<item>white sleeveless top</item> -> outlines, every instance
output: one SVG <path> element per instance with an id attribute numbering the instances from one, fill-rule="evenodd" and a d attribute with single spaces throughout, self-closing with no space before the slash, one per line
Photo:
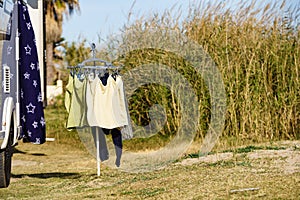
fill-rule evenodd
<path id="1" fill-rule="evenodd" d="M 117 76 L 115 81 L 112 76 L 109 76 L 107 80 L 107 85 L 103 85 L 101 81 L 98 76 L 94 78 L 89 77 L 87 84 L 87 92 L 86 96 L 87 106 L 87 118 L 89 126 L 96 126 L 104 128 L 111 129 L 128 125 L 128 120 L 123 86 L 123 82 L 121 76 Z"/>

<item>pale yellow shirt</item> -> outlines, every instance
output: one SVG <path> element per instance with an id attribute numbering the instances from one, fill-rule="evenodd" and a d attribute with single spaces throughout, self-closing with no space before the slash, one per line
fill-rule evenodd
<path id="1" fill-rule="evenodd" d="M 104 128 L 111 129 L 128 125 L 128 121 L 127 112 L 125 105 L 125 100 L 123 88 L 123 82 L 120 76 L 117 76 L 116 81 L 114 80 L 112 76 L 109 76 L 107 80 L 107 85 L 103 85 L 100 79 L 97 77 L 94 79 L 88 81 L 87 92 L 87 109 L 88 113 L 87 114 L 88 122 L 90 126 L 96 126 Z"/>
<path id="2" fill-rule="evenodd" d="M 80 80 L 75 75 L 73 79 L 73 84 L 68 85 L 68 89 L 73 92 L 70 93 L 71 98 L 70 100 L 66 99 L 65 101 L 65 105 L 68 106 L 69 104 L 69 114 L 67 122 L 67 128 L 74 128 L 83 127 L 88 125 L 86 115 L 86 97 L 85 99 L 86 91 L 86 79 Z M 70 88 L 73 86 L 73 89 Z"/>

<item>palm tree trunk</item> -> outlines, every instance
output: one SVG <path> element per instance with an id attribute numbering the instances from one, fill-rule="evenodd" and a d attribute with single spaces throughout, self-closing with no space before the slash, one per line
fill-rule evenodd
<path id="1" fill-rule="evenodd" d="M 55 80 L 57 79 L 57 73 L 53 64 L 53 42 L 48 42 L 46 45 L 46 53 L 47 57 L 46 58 L 47 74 L 47 85 L 53 85 Z"/>

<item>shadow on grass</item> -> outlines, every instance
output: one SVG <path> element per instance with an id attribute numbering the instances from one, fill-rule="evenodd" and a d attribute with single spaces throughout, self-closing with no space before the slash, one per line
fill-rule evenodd
<path id="1" fill-rule="evenodd" d="M 53 178 L 70 179 L 75 179 L 80 177 L 81 175 L 78 173 L 64 173 L 58 172 L 55 172 L 51 173 L 42 173 L 26 174 L 20 174 L 14 175 L 16 174 L 12 174 L 12 178 L 22 178 L 26 177 L 37 178 L 44 179 Z"/>
<path id="2" fill-rule="evenodd" d="M 16 154 L 27 154 L 29 153 L 16 149 L 18 148 L 14 148 L 13 153 Z M 39 156 L 46 156 L 46 154 L 42 153 L 31 153 L 28 155 Z"/>

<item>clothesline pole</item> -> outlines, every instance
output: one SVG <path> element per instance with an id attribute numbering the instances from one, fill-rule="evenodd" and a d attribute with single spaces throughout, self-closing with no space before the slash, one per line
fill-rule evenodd
<path id="1" fill-rule="evenodd" d="M 100 129 L 96 128 L 96 143 L 97 151 L 96 149 L 97 153 L 97 175 L 100 176 L 100 170 L 101 172 L 100 165 L 100 161 L 101 163 L 100 159 L 100 155 L 99 151 L 100 147 L 99 142 L 99 130 Z"/>

